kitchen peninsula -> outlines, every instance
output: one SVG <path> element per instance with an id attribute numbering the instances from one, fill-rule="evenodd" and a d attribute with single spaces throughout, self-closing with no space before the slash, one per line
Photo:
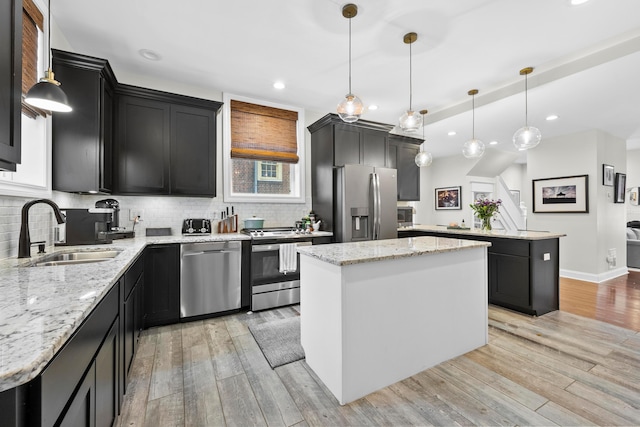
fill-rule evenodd
<path id="1" fill-rule="evenodd" d="M 308 364 L 343 405 L 421 371 L 486 344 L 488 339 L 487 312 L 487 242 L 431 237 L 417 237 L 313 246 L 299 248 L 301 267 L 301 340 Z"/>
<path id="2" fill-rule="evenodd" d="M 415 225 L 411 227 L 404 227 L 398 230 L 398 237 L 430 236 L 455 238 L 489 242 L 491 246 L 488 250 L 488 302 L 531 315 L 541 315 L 559 309 L 559 238 L 566 235 L 561 233 L 533 231 L 514 231 L 498 230 L 484 231 L 477 229 L 461 229 L 427 225 Z"/>

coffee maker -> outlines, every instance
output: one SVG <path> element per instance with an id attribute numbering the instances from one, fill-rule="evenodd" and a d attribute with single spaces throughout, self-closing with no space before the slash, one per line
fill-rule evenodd
<path id="1" fill-rule="evenodd" d="M 118 201 L 110 198 L 97 201 L 95 204 L 95 208 L 100 209 L 106 209 L 111 211 L 111 221 L 107 223 L 106 234 L 112 239 L 117 239 L 134 237 L 133 231 L 125 231 L 125 227 L 120 227 L 120 206 Z"/>

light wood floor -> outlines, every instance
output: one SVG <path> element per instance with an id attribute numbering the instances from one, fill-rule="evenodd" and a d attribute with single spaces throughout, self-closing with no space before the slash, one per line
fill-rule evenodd
<path id="1" fill-rule="evenodd" d="M 427 370 L 342 407 L 302 360 L 271 370 L 247 328 L 251 324 L 299 315 L 297 306 L 251 314 L 246 313 L 144 331 L 134 363 L 122 413 L 118 421 L 120 426 L 215 426 L 284 425 L 288 426 L 433 425 L 640 425 L 640 333 L 560 310 L 536 318 L 491 306 L 489 312 L 489 345 Z M 624 294 L 616 285 L 613 298 L 610 288 L 575 291 L 594 304 L 593 316 L 601 316 L 601 301 L 623 313 L 622 304 L 638 308 L 640 298 L 631 291 Z M 568 306 L 570 297 L 563 291 L 561 307 Z"/>

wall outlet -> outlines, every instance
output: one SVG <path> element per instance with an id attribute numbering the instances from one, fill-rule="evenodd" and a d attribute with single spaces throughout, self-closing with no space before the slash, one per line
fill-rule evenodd
<path id="1" fill-rule="evenodd" d="M 617 264 L 617 255 L 616 250 L 617 249 L 613 248 L 608 250 L 608 255 L 606 258 L 606 260 L 610 269 L 613 269 Z"/>
<path id="2" fill-rule="evenodd" d="M 132 221 L 134 221 L 136 217 L 140 217 L 140 219 L 142 219 L 144 215 L 144 211 L 141 209 L 130 209 L 130 214 L 129 219 Z"/>

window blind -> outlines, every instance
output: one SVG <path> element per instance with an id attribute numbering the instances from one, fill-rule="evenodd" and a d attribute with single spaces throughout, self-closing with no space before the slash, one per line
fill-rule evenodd
<path id="1" fill-rule="evenodd" d="M 297 124 L 298 116 L 297 112 L 232 100 L 230 104 L 231 118 L 231 157 L 256 160 L 271 161 L 286 163 L 297 163 L 299 159 L 297 153 Z"/>

